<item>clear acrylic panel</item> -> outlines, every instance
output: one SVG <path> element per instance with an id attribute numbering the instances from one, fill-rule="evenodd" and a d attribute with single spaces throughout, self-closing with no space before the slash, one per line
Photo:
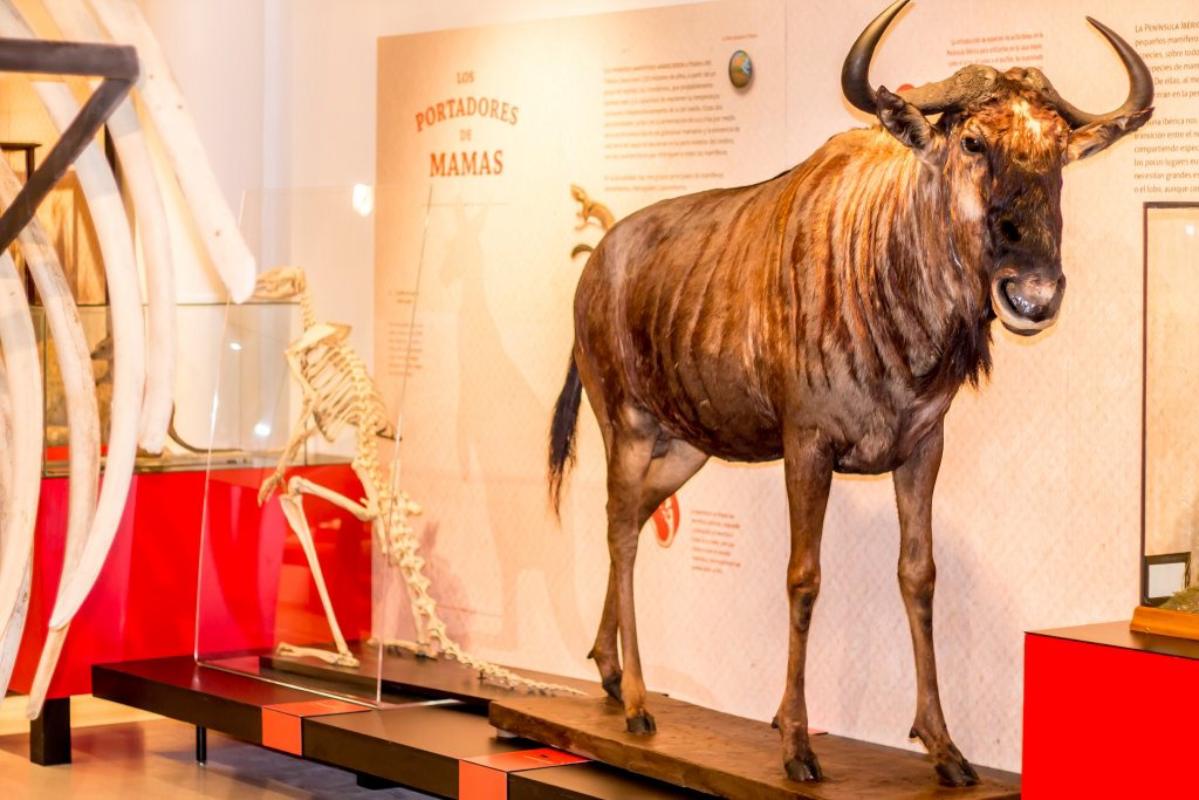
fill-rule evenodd
<path id="1" fill-rule="evenodd" d="M 394 613 L 378 604 L 394 577 L 380 567 L 381 536 L 371 524 L 373 491 L 366 488 L 350 461 L 363 447 L 374 451 L 380 470 L 367 481 L 385 485 L 393 457 L 399 393 L 381 394 L 373 412 L 386 429 L 358 433 L 357 390 L 347 382 L 354 361 L 373 375 L 374 204 L 379 200 L 375 187 L 361 186 L 268 192 L 246 197 L 242 213 L 243 230 L 260 254 L 263 273 L 279 263 L 304 270 L 310 302 L 293 293 L 294 281 L 272 295 L 276 301 L 228 306 L 211 359 L 212 389 L 201 439 L 210 448 L 204 506 L 197 613 L 196 657 L 199 663 L 370 705 L 382 701 L 381 666 L 385 650 L 375 640 L 376 615 Z M 426 204 L 401 215 L 411 222 L 412 241 L 403 248 L 407 258 L 419 260 Z M 322 388 L 318 401 L 306 406 L 300 378 Z M 415 305 L 415 288 L 405 301 Z"/>

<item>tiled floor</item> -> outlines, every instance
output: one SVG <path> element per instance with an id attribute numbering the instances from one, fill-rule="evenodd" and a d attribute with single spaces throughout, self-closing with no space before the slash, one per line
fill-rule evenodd
<path id="1" fill-rule="evenodd" d="M 279 798 L 294 800 L 345 798 L 371 798 L 377 800 L 416 800 L 426 796 L 402 790 L 371 791 L 359 788 L 352 773 L 307 762 L 210 733 L 207 766 L 194 762 L 194 727 L 85 696 L 72 701 L 73 764 L 43 768 L 28 762 L 28 725 L 23 715 L 23 697 L 12 696 L 0 703 L 0 800 L 79 797 L 91 800 L 130 800 L 155 797 L 176 800 L 210 797 L 252 800 Z"/>

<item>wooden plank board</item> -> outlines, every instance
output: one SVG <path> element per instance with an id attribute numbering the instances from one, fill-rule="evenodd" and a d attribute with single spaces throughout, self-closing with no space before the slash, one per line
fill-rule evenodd
<path id="1" fill-rule="evenodd" d="M 627 734 L 621 705 L 605 699 L 565 697 L 520 697 L 492 701 L 489 719 L 497 728 L 646 776 L 695 790 L 729 798 L 835 800 L 886 798 L 890 800 L 1006 800 L 1019 797 L 1019 790 L 1008 774 L 981 768 L 982 785 L 956 790 L 939 786 L 930 760 L 921 754 L 830 735 L 815 736 L 812 743 L 826 775 L 824 782 L 804 784 L 788 780 L 783 772 L 778 734 L 768 724 L 705 709 L 667 697 L 653 696 L 648 707 L 657 722 L 657 733 L 645 737 Z"/>

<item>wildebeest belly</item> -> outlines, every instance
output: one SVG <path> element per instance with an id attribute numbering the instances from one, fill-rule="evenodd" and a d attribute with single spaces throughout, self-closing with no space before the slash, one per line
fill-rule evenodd
<path id="1" fill-rule="evenodd" d="M 667 353 L 656 352 L 638 360 L 637 403 L 653 414 L 668 434 L 685 440 L 713 456 L 736 461 L 765 461 L 779 458 L 782 454 L 782 441 L 778 419 L 758 389 L 759 378 L 727 358 L 675 361 Z"/>

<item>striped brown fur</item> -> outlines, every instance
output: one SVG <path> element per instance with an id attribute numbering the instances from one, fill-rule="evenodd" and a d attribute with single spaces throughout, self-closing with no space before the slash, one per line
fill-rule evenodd
<path id="1" fill-rule="evenodd" d="M 551 433 L 551 492 L 555 505 L 572 448 L 581 386 L 600 425 L 608 461 L 608 535 L 611 560 L 607 599 L 592 655 L 609 692 L 623 703 L 630 732 L 646 733 L 655 727 L 646 707 L 633 608 L 633 568 L 639 531 L 657 506 L 698 471 L 710 456 L 749 462 L 783 459 L 790 511 L 792 550 L 787 583 L 791 612 L 788 681 L 777 717 L 787 774 L 798 781 L 821 778 L 808 738 L 802 676 L 808 627 L 819 588 L 819 542 L 832 473 L 893 473 L 901 531 L 899 581 L 911 628 L 917 668 L 917 709 L 911 735 L 926 744 L 942 783 L 958 786 L 978 782 L 976 773 L 950 739 L 939 700 L 932 640 L 933 564 L 930 503 L 943 448 L 943 419 L 959 387 L 988 373 L 993 319 L 1024 335 L 1052 324 L 1065 288 L 1061 267 L 1061 174 L 1067 162 L 1097 152 L 1145 123 L 1153 90 L 1142 61 L 1115 34 L 1096 24 L 1118 50 L 1131 75 L 1130 100 L 1115 113 L 1088 116 L 1062 101 L 1038 71 L 968 67 L 952 80 L 900 95 L 860 85 L 875 41 L 906 0 L 899 0 L 862 34 L 847 60 L 842 82 L 855 105 L 872 104 L 880 125 L 835 135 L 804 162 L 771 180 L 748 187 L 714 190 L 659 202 L 614 225 L 593 252 L 578 282 L 574 306 L 575 344 L 565 387 L 555 410 Z M 921 113 L 925 108 L 943 112 L 935 124 Z"/>

